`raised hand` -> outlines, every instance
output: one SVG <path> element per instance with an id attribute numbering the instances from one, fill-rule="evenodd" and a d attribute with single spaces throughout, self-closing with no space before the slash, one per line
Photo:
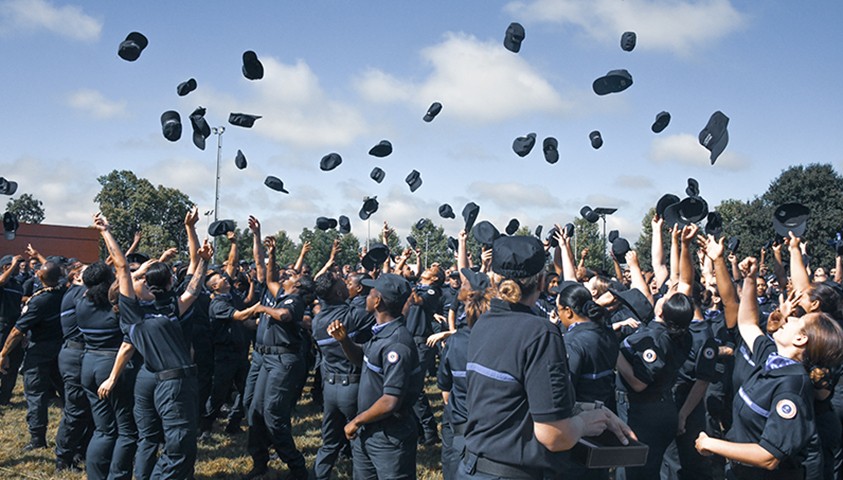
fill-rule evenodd
<path id="1" fill-rule="evenodd" d="M 99 212 L 93 216 L 94 226 L 101 232 L 110 230 L 110 226 L 106 217 Z"/>
<path id="2" fill-rule="evenodd" d="M 758 273 L 758 263 L 756 257 L 747 257 L 739 264 L 739 268 L 744 278 L 751 277 L 757 277 Z"/>
<path id="3" fill-rule="evenodd" d="M 248 222 L 248 226 L 253 235 L 260 236 L 260 232 L 261 226 L 259 221 L 256 217 L 252 216 L 249 216 Z"/>
<path id="4" fill-rule="evenodd" d="M 185 214 L 184 224 L 189 227 L 195 226 L 199 219 L 198 206 L 194 206 Z M 139 235 L 139 232 L 136 232 L 136 235 Z"/>

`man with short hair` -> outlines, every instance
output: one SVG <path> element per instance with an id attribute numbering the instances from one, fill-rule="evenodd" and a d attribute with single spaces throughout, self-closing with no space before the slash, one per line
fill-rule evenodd
<path id="1" fill-rule="evenodd" d="M 14 275 L 22 261 L 22 256 L 7 255 L 0 259 L 0 295 L 0 346 L 4 345 L 14 326 L 20 317 L 23 292 L 21 283 L 17 281 Z M 5 374 L 0 374 L 0 406 L 9 404 L 23 358 L 23 345 L 19 345 L 9 351 L 9 367 Z"/>
<path id="2" fill-rule="evenodd" d="M 23 364 L 21 369 L 24 379 L 24 394 L 28 405 L 27 420 L 31 437 L 30 443 L 25 446 L 23 450 L 46 448 L 47 412 L 49 393 L 56 387 L 61 393 L 62 383 L 58 368 L 57 359 L 61 347 L 63 335 L 60 321 L 61 305 L 64 289 L 60 284 L 61 270 L 58 264 L 47 261 L 35 275 L 45 287 L 32 295 L 21 311 L 21 315 L 7 338 L 0 354 L 0 373 L 7 373 L 10 367 L 9 356 L 27 334 L 29 342 L 25 350 Z"/>
<path id="3" fill-rule="evenodd" d="M 345 436 L 353 441 L 354 478 L 380 478 L 409 479 L 416 478 L 416 456 L 418 433 L 412 407 L 423 388 L 423 374 L 413 338 L 404 326 L 402 310 L 411 293 L 411 287 L 405 279 L 395 274 L 382 274 L 375 280 L 366 279 L 361 283 L 372 288 L 367 298 L 367 310 L 375 315 L 376 325 L 372 327 L 373 336 L 362 349 L 349 339 L 346 327 L 338 319 L 328 327 L 327 332 L 340 343 L 347 358 L 354 364 L 363 366 L 358 396 L 358 415 L 345 426 Z"/>

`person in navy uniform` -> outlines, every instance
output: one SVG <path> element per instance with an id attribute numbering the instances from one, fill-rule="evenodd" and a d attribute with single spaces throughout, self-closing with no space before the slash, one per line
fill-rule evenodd
<path id="1" fill-rule="evenodd" d="M 347 358 L 353 363 L 363 368 L 358 394 L 358 413 L 345 427 L 345 436 L 353 442 L 354 478 L 416 479 L 416 455 L 418 431 L 412 407 L 423 389 L 423 371 L 419 361 L 416 343 L 410 333 L 404 326 L 402 311 L 411 294 L 410 284 L 400 276 L 393 274 L 382 274 L 375 280 L 363 279 L 363 284 L 371 288 L 367 301 L 367 310 L 375 314 L 376 324 L 372 328 L 372 337 L 362 349 L 352 342 L 344 325 L 339 321 L 334 321 L 326 331 L 340 343 Z"/>
<path id="2" fill-rule="evenodd" d="M 133 462 L 138 436 L 133 414 L 134 398 L 133 393 L 136 370 L 131 362 L 134 350 L 126 335 L 121 331 L 118 317 L 113 305 L 110 290 L 115 278 L 112 268 L 103 262 L 97 262 L 85 268 L 82 278 L 85 289 L 83 296 L 76 299 L 74 307 L 77 323 L 85 341 L 85 352 L 82 362 L 81 381 L 90 405 L 95 429 L 86 453 L 85 467 L 88 478 L 92 480 L 111 478 L 118 479 L 131 479 Z"/>
<path id="3" fill-rule="evenodd" d="M 346 357 L 340 344 L 327 332 L 328 327 L 337 320 L 343 324 L 349 338 L 356 343 L 361 343 L 360 339 L 368 337 L 374 320 L 372 315 L 354 308 L 347 303 L 348 290 L 346 284 L 338 274 L 329 271 L 315 278 L 315 292 L 320 302 L 321 308 L 312 321 L 312 334 L 320 350 L 323 394 L 322 444 L 318 451 L 314 465 L 314 475 L 316 479 L 329 479 L 334 465 L 339 455 L 348 445 L 344 430 L 345 425 L 356 416 L 361 367 L 350 362 Z"/>
<path id="4" fill-rule="evenodd" d="M 266 277 L 267 289 L 274 299 L 269 306 L 261 306 L 258 312 L 267 314 L 261 317 L 256 340 L 256 350 L 261 356 L 261 367 L 257 377 L 249 411 L 250 421 L 248 448 L 254 466 L 243 478 L 257 478 L 268 471 L 269 445 L 273 446 L 281 459 L 289 468 L 288 479 L 302 479 L 308 476 L 305 459 L 296 446 L 292 434 L 291 413 L 300 383 L 306 374 L 302 350 L 301 325 L 306 307 L 303 295 L 313 290 L 313 281 L 291 269 L 284 272 L 281 282 L 275 280 L 274 240 L 269 250 Z"/>
<path id="5" fill-rule="evenodd" d="M 815 388 L 826 383 L 831 371 L 843 363 L 843 331 L 834 319 L 825 313 L 811 313 L 798 317 L 790 316 L 792 308 L 785 306 L 785 323 L 769 338 L 758 326 L 758 305 L 754 298 L 758 273 L 758 264 L 756 258 L 746 258 L 739 266 L 744 279 L 738 318 L 738 330 L 745 344 L 749 345 L 756 367 L 749 379 L 740 387 L 734 401 L 733 424 L 724 440 L 708 437 L 703 431 L 696 441 L 696 450 L 705 455 L 719 455 L 731 460 L 726 478 L 770 478 L 799 479 L 806 478 L 804 463 L 811 443 L 818 442 L 813 409 Z"/>
<path id="6" fill-rule="evenodd" d="M 566 350 L 560 329 L 545 318 L 534 315 L 532 308 L 541 293 L 545 264 L 545 252 L 542 243 L 533 236 L 505 236 L 493 241 L 490 278 L 498 296 L 492 299 L 488 311 L 480 316 L 471 330 L 466 367 L 468 384 L 467 395 L 466 447 L 457 478 L 530 478 L 539 479 L 555 477 L 566 456 L 563 452 L 572 448 L 582 436 L 600 435 L 608 429 L 624 444 L 635 437 L 631 430 L 608 409 L 596 404 L 576 404 L 568 370 Z"/>
<path id="7" fill-rule="evenodd" d="M 20 316 L 23 292 L 21 284 L 15 279 L 14 274 L 23 260 L 22 256 L 6 255 L 0 259 L 0 296 L 0 345 L 5 345 L 7 339 Z M 8 405 L 11 399 L 12 392 L 17 381 L 18 372 L 23 359 L 23 346 L 19 344 L 8 352 L 9 366 L 4 373 L 0 373 L 0 406 Z"/>
<path id="8" fill-rule="evenodd" d="M 152 390 L 135 388 L 135 417 L 141 432 L 140 419 L 160 426 L 163 436 L 163 448 L 160 456 L 151 469 L 149 464 L 155 456 L 146 456 L 136 462 L 135 469 L 137 478 L 188 478 L 192 476 L 196 456 L 197 412 L 196 397 L 197 393 L 196 366 L 192 362 L 189 349 L 189 310 L 197 296 L 205 276 L 207 262 L 213 254 L 213 249 L 207 242 L 199 249 L 195 275 L 184 294 L 176 297 L 172 289 L 173 279 L 168 266 L 160 262 L 152 262 L 145 270 L 143 296 L 138 299 L 126 259 L 110 231 L 108 221 L 98 213 L 94 219 L 95 227 L 100 231 L 114 263 L 119 287 L 118 303 L 121 328 L 144 359 L 144 369 L 155 379 Z M 150 433 L 155 427 L 148 427 Z"/>
<path id="9" fill-rule="evenodd" d="M 84 456 L 92 428 L 91 406 L 82 386 L 81 373 L 85 346 L 84 337 L 78 325 L 75 304 L 86 291 L 78 271 L 74 276 L 74 281 L 66 291 L 61 304 L 61 322 L 64 342 L 58 357 L 58 365 L 64 387 L 64 401 L 62 416 L 56 436 L 56 471 L 67 470 L 82 471 L 76 463 L 75 458 Z"/>
<path id="10" fill-rule="evenodd" d="M 228 433 L 239 433 L 241 422 L 245 415 L 243 410 L 242 399 L 249 368 L 248 356 L 250 343 L 248 333 L 244 323 L 256 315 L 261 307 L 260 303 L 256 303 L 250 307 L 246 307 L 238 293 L 232 291 L 230 278 L 224 271 L 215 274 L 205 283 L 210 287 L 214 294 L 209 307 L 210 322 L 213 339 L 214 370 L 213 385 L 209 409 L 200 421 L 200 429 L 205 435 L 212 430 L 213 423 L 233 389 L 237 394 L 228 415 L 228 423 L 224 430 Z"/>
<path id="11" fill-rule="evenodd" d="M 44 287 L 30 297 L 21 311 L 21 315 L 8 336 L 0 354 L 0 373 L 8 373 L 10 354 L 26 335 L 28 340 L 21 369 L 24 379 L 24 393 L 27 403 L 27 421 L 31 442 L 23 448 L 27 450 L 46 448 L 46 434 L 48 423 L 48 403 L 50 393 L 55 390 L 62 391 L 62 383 L 58 368 L 57 358 L 61 349 L 63 336 L 60 318 L 62 297 L 65 289 L 60 283 L 61 269 L 56 263 L 46 262 L 36 274 Z"/>
<path id="12" fill-rule="evenodd" d="M 562 329 L 571 381 L 577 402 L 601 402 L 614 412 L 615 398 L 615 374 L 614 369 L 618 354 L 618 344 L 614 333 L 606 323 L 609 316 L 608 311 L 594 302 L 588 289 L 576 282 L 565 281 L 559 284 L 553 291 L 557 293 L 556 304 L 556 315 Z M 566 461 L 563 471 L 563 478 L 606 479 L 610 476 L 608 469 L 586 469 L 581 465 Z"/>

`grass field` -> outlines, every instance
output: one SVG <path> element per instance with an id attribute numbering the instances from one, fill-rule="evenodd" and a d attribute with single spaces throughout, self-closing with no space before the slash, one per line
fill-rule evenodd
<path id="1" fill-rule="evenodd" d="M 51 406 L 49 412 L 50 425 L 47 437 L 50 448 L 24 453 L 22 449 L 29 441 L 25 420 L 26 407 L 20 377 L 10 407 L 0 407 L 0 479 L 85 479 L 84 473 L 55 474 L 54 440 L 61 413 L 59 408 Z M 200 445 L 195 471 L 195 479 L 236 479 L 250 470 L 252 461 L 246 453 L 246 432 L 232 437 L 222 433 L 222 427 L 218 423 L 214 428 L 213 443 Z M 311 401 L 308 386 L 293 416 L 293 431 L 298 448 L 302 450 L 310 468 L 320 445 L 321 409 Z M 441 479 L 440 446 L 425 447 L 420 445 L 418 449 L 418 478 L 425 480 Z M 433 381 L 429 378 L 426 389 L 438 421 L 441 417 L 442 404 L 441 399 Z M 341 459 L 333 473 L 336 478 L 347 479 L 352 478 L 351 461 Z M 265 478 L 271 479 L 283 477 L 288 470 L 278 459 L 270 463 L 271 471 Z"/>

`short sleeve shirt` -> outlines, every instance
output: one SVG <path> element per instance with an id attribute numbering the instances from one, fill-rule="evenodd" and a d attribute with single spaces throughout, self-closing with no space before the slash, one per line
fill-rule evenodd
<path id="1" fill-rule="evenodd" d="M 363 349 L 364 356 L 363 369 L 358 395 L 358 413 L 367 410 L 381 397 L 386 394 L 400 398 L 397 412 L 411 416 L 412 407 L 422 390 L 424 373 L 419 366 L 419 357 L 413 340 L 404 325 L 403 318 L 399 317 L 383 326 L 376 325 L 375 332 Z"/>

